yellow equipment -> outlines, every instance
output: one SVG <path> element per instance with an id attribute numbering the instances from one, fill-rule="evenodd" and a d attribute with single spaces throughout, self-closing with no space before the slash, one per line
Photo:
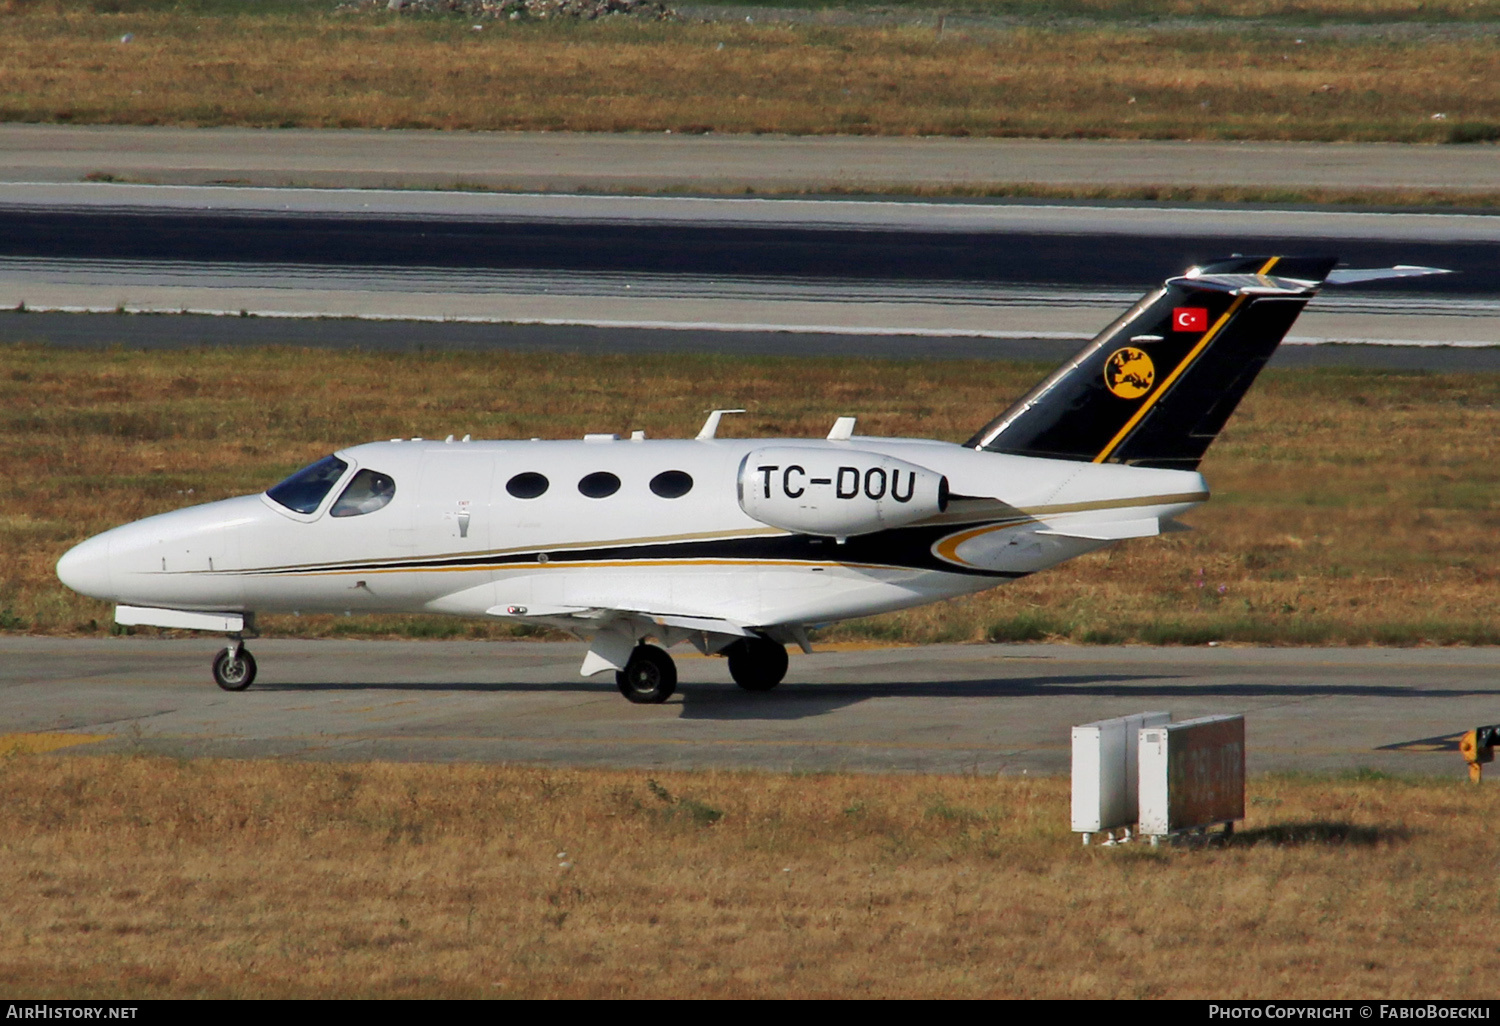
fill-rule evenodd
<path id="1" fill-rule="evenodd" d="M 1481 781 L 1483 764 L 1494 762 L 1494 747 L 1500 743 L 1500 725 L 1489 725 L 1475 728 L 1463 734 L 1459 742 L 1459 750 L 1468 764 L 1470 780 L 1476 783 Z"/>

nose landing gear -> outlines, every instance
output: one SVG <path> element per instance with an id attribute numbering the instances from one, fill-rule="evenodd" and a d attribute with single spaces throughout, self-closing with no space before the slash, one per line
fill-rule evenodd
<path id="1" fill-rule="evenodd" d="M 230 646 L 220 651 L 215 657 L 212 663 L 212 672 L 216 684 L 225 691 L 237 692 L 246 690 L 254 681 L 257 668 L 255 659 L 248 649 L 244 648 L 240 638 L 232 638 Z"/>

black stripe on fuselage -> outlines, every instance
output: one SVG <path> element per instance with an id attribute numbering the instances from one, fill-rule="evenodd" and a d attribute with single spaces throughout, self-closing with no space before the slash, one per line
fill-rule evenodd
<path id="1" fill-rule="evenodd" d="M 876 566 L 899 570 L 931 571 L 1006 579 L 1022 578 L 1026 573 L 965 567 L 942 560 L 931 552 L 933 544 L 956 531 L 954 524 L 900 529 L 853 537 L 838 545 L 833 538 L 798 535 L 697 540 L 553 550 L 543 548 L 527 552 L 487 553 L 289 567 L 274 567 L 242 571 L 249 576 L 296 576 L 332 573 L 474 569 L 514 569 L 519 567 L 605 561 L 629 563 L 669 560 L 713 560 L 778 561 Z"/>

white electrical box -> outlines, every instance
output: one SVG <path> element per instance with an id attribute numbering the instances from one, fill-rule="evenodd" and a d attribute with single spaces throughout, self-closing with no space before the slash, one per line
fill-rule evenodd
<path id="1" fill-rule="evenodd" d="M 1139 732 L 1139 833 L 1155 837 L 1222 823 L 1230 830 L 1234 821 L 1244 819 L 1245 763 L 1245 727 L 1243 715 L 1205 717 L 1168 724 L 1147 726 Z"/>
<path id="2" fill-rule="evenodd" d="M 1090 834 L 1129 826 L 1137 822 L 1138 766 L 1137 748 L 1140 729 L 1170 723 L 1169 712 L 1146 712 L 1072 727 L 1072 831 Z"/>

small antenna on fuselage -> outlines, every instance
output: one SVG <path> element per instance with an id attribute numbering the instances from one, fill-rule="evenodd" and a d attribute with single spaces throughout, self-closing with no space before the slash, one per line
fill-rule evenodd
<path id="1" fill-rule="evenodd" d="M 739 414 L 748 412 L 744 409 L 716 409 L 710 413 L 696 438 L 700 440 L 714 439 L 722 416 L 726 414 Z"/>

